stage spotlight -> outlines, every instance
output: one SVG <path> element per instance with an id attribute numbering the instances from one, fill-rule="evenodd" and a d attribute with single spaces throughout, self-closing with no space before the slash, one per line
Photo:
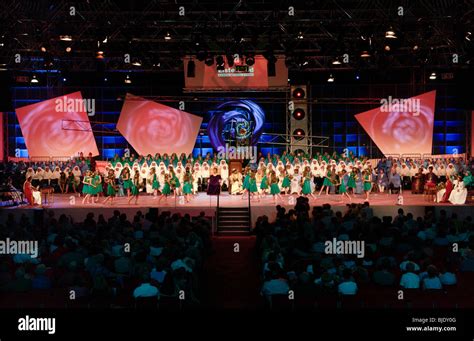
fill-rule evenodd
<path id="1" fill-rule="evenodd" d="M 419 48 L 419 47 L 416 43 L 413 47 L 413 51 L 417 51 Z"/>
<path id="2" fill-rule="evenodd" d="M 67 46 L 65 50 L 68 54 L 69 53 L 73 50 L 72 49 L 69 45 L 68 48 Z"/>
<path id="3" fill-rule="evenodd" d="M 331 73 L 327 80 L 327 82 L 330 82 L 331 83 L 335 81 L 335 79 L 333 75 Z"/>
<path id="4" fill-rule="evenodd" d="M 395 32 L 391 26 L 386 32 L 385 34 L 385 38 L 392 39 L 396 39 L 397 37 L 395 33 Z"/>
<path id="5" fill-rule="evenodd" d="M 341 65 L 341 62 L 339 57 L 337 57 L 332 61 L 332 65 Z"/>
<path id="6" fill-rule="evenodd" d="M 171 33 L 167 32 L 164 38 L 166 40 L 171 40 L 172 39 L 170 34 Z"/>
<path id="7" fill-rule="evenodd" d="M 305 118 L 305 111 L 303 109 L 299 108 L 298 108 L 293 111 L 293 116 L 295 120 L 301 120 Z"/>
<path id="8" fill-rule="evenodd" d="M 366 50 L 365 50 L 361 52 L 360 57 L 363 58 L 369 58 L 371 56 L 369 52 Z"/>
<path id="9" fill-rule="evenodd" d="M 360 77 L 359 73 L 356 73 L 355 78 L 357 80 L 361 79 L 360 78 Z"/>
<path id="10" fill-rule="evenodd" d="M 467 31 L 465 37 L 465 38 L 467 41 L 471 41 L 472 37 L 472 33 L 469 31 Z"/>
<path id="11" fill-rule="evenodd" d="M 207 58 L 206 56 L 205 63 L 208 66 L 212 66 L 214 62 L 214 58 L 212 56 L 208 56 Z"/>
<path id="12" fill-rule="evenodd" d="M 132 65 L 135 66 L 139 67 L 143 65 L 142 64 L 139 58 L 134 58 L 133 62 L 132 60 Z"/>
<path id="13" fill-rule="evenodd" d="M 132 82 L 129 75 L 126 75 L 126 77 L 124 81 L 124 83 L 129 84 L 133 83 Z"/>
<path id="14" fill-rule="evenodd" d="M 304 39 L 304 36 L 302 32 L 300 31 L 297 36 L 297 39 L 300 40 Z"/>
<path id="15" fill-rule="evenodd" d="M 47 49 L 45 45 L 42 45 L 40 49 L 42 52 L 47 52 Z"/>
<path id="16" fill-rule="evenodd" d="M 432 72 L 429 77 L 430 80 L 435 80 L 437 79 L 437 75 L 436 72 Z"/>
<path id="17" fill-rule="evenodd" d="M 388 52 L 392 49 L 391 48 L 390 45 L 386 44 L 384 47 L 384 50 Z"/>
<path id="18" fill-rule="evenodd" d="M 62 81 L 65 82 L 67 81 L 67 78 L 63 77 Z"/>
<path id="19" fill-rule="evenodd" d="M 60 35 L 60 40 L 63 41 L 72 41 L 73 39 L 71 35 Z"/>
<path id="20" fill-rule="evenodd" d="M 249 66 L 253 66 L 255 62 L 255 60 L 253 56 L 247 56 L 246 59 L 246 64 Z"/>
<path id="21" fill-rule="evenodd" d="M 108 80 L 105 76 L 104 81 L 105 82 L 109 81 Z"/>
<path id="22" fill-rule="evenodd" d="M 296 88 L 293 92 L 293 97 L 299 99 L 301 99 L 305 97 L 305 91 L 301 88 Z"/>
<path id="23" fill-rule="evenodd" d="M 35 75 L 33 75 L 32 80 L 31 78 L 30 83 L 37 84 L 35 83 L 39 83 L 39 82 Z"/>
<path id="24" fill-rule="evenodd" d="M 301 140 L 305 137 L 305 133 L 303 129 L 299 128 L 293 131 L 293 136 L 295 139 L 296 140 Z"/>

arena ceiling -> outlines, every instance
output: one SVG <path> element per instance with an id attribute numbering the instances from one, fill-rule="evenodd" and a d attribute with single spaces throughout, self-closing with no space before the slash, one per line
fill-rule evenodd
<path id="1" fill-rule="evenodd" d="M 162 0 L 148 1 L 62 1 L 34 0 L 10 1 L 0 1 L 0 67 L 20 72 L 54 69 L 74 71 L 93 71 L 97 70 L 146 72 L 183 71 L 181 58 L 185 55 L 213 56 L 238 54 L 242 55 L 263 54 L 267 56 L 282 54 L 286 56 L 290 71 L 323 71 L 338 69 L 394 67 L 466 68 L 472 67 L 473 59 L 474 0 L 422 0 L 416 1 L 352 0 L 304 1 L 292 0 L 200 1 L 184 0 L 168 1 Z M 347 64 L 333 65 L 334 60 L 345 55 L 349 56 Z M 385 38 L 388 30 L 395 32 L 396 38 Z M 360 53 L 366 49 L 371 57 L 362 58 Z M 127 53 L 132 58 L 128 63 L 123 59 Z M 457 63 L 453 63 L 453 56 L 458 56 Z M 401 7 L 404 15 L 399 15 Z"/>

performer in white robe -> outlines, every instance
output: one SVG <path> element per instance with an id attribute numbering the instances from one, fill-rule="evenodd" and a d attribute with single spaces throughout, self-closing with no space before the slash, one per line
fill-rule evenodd
<path id="1" fill-rule="evenodd" d="M 77 187 L 79 185 L 81 181 L 81 175 L 82 175 L 81 171 L 78 166 L 75 166 L 72 171 L 72 172 L 74 176 L 74 180 Z"/>
<path id="2" fill-rule="evenodd" d="M 461 176 L 457 176 L 456 180 L 453 181 L 453 189 L 450 195 L 448 201 L 455 205 L 461 205 L 465 204 L 467 196 L 467 189 L 466 189 L 463 181 Z"/>
<path id="3" fill-rule="evenodd" d="M 221 160 L 220 163 L 219 167 L 219 171 L 221 176 L 222 182 L 222 184 L 226 184 L 227 187 L 228 185 L 229 169 L 227 164 L 225 160 Z"/>
<path id="4" fill-rule="evenodd" d="M 452 178 L 457 174 L 457 172 L 453 164 L 451 163 L 449 163 L 447 168 L 446 169 L 446 176 Z"/>
<path id="5" fill-rule="evenodd" d="M 237 171 L 236 169 L 232 169 L 232 173 L 229 177 L 230 189 L 230 194 L 237 195 L 235 194 L 240 194 L 242 191 L 242 174 Z"/>
<path id="6" fill-rule="evenodd" d="M 301 192 L 301 184 L 300 186 L 301 180 L 301 175 L 299 171 L 299 168 L 295 168 L 294 171 L 294 173 L 291 179 L 290 184 L 290 194 L 295 194 L 299 195 Z"/>

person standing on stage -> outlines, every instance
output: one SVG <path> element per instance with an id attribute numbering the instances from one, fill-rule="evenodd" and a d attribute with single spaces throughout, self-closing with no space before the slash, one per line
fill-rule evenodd
<path id="1" fill-rule="evenodd" d="M 283 189 L 285 195 L 287 194 L 291 194 L 290 191 L 291 183 L 290 179 L 290 175 L 287 172 L 286 168 L 284 169 L 283 169 L 282 173 L 281 173 L 283 177 L 282 184 L 281 183 L 282 191 Z"/>
<path id="2" fill-rule="evenodd" d="M 257 183 L 257 185 L 259 181 L 258 181 L 260 177 L 260 182 L 259 186 L 261 193 L 262 196 L 265 196 L 267 193 L 269 185 L 268 184 L 268 178 L 266 174 L 266 169 L 264 168 L 260 168 L 258 171 L 257 176 L 256 174 Z"/>
<path id="3" fill-rule="evenodd" d="M 95 203 L 96 202 L 100 201 L 99 200 L 100 195 L 103 193 L 102 181 L 102 177 L 98 169 L 97 168 L 93 174 L 92 183 L 95 186 L 93 192 L 95 193 L 92 195 L 96 195 Z"/>
<path id="4" fill-rule="evenodd" d="M 339 192 L 344 200 L 344 196 L 347 196 L 349 199 L 349 201 L 352 201 L 351 197 L 347 191 L 347 184 L 349 180 L 349 176 L 347 174 L 346 170 L 343 169 L 340 173 L 339 178 Z"/>
<path id="5" fill-rule="evenodd" d="M 257 197 L 257 201 L 259 201 L 258 194 L 258 189 L 256 179 L 256 172 L 252 171 L 250 173 L 248 189 L 249 194 L 252 198 L 256 196 Z"/>
<path id="6" fill-rule="evenodd" d="M 329 193 L 330 187 L 334 185 L 333 184 L 332 180 L 335 174 L 333 174 L 333 170 L 335 173 L 335 168 L 332 168 L 328 165 L 326 174 L 323 181 L 323 184 L 318 195 L 322 195 L 321 194 L 324 189 L 326 190 L 326 195 L 330 194 Z"/>
<path id="7" fill-rule="evenodd" d="M 273 197 L 273 200 L 276 205 L 277 198 L 282 199 L 280 192 L 280 189 L 278 184 L 279 182 L 278 176 L 277 178 L 275 171 L 271 171 L 269 178 L 270 180 L 270 193 Z"/>
<path id="8" fill-rule="evenodd" d="M 221 177 L 218 173 L 218 168 L 216 167 L 212 167 L 212 172 L 208 180 L 207 194 L 210 195 L 218 195 L 220 194 L 221 186 Z"/>
<path id="9" fill-rule="evenodd" d="M 170 174 L 165 174 L 164 179 L 164 184 L 162 189 L 161 192 L 162 196 L 161 194 L 159 201 L 160 203 L 162 199 L 164 196 L 166 202 L 168 197 L 171 193 L 171 187 L 170 183 L 171 179 Z"/>
<path id="10" fill-rule="evenodd" d="M 309 166 L 305 166 L 303 173 L 302 181 L 301 179 L 302 185 L 302 194 L 306 197 L 309 195 L 314 198 L 315 198 L 314 194 L 312 192 L 311 181 L 312 183 L 312 175 L 311 170 Z"/>
<path id="11" fill-rule="evenodd" d="M 107 197 L 103 202 L 103 204 L 110 200 L 112 206 L 117 189 L 116 184 L 116 180 L 115 173 L 113 169 L 109 169 L 107 177 L 105 180 L 107 184 Z"/>
<path id="12" fill-rule="evenodd" d="M 157 168 L 153 167 L 151 168 L 150 169 L 150 177 L 148 180 L 153 192 L 153 198 L 156 199 L 157 197 L 157 193 L 160 187 L 159 185 L 158 178 L 156 173 L 156 169 Z"/>
<path id="13" fill-rule="evenodd" d="M 192 196 L 193 191 L 192 178 L 191 174 L 189 170 L 187 170 L 183 177 L 183 187 L 182 191 L 185 198 L 186 203 L 189 203 L 190 201 L 190 196 Z"/>
<path id="14" fill-rule="evenodd" d="M 246 166 L 244 170 L 244 177 L 242 187 L 242 199 L 245 199 L 244 195 L 245 193 L 249 193 L 249 189 L 250 171 L 250 167 Z"/>
<path id="15" fill-rule="evenodd" d="M 92 174 L 90 170 L 86 171 L 85 175 L 83 179 L 83 184 L 82 193 L 85 195 L 82 201 L 82 205 L 89 201 L 89 197 L 91 199 L 90 203 L 92 203 L 92 195 L 94 195 L 94 186 L 92 183 Z"/>
<path id="16" fill-rule="evenodd" d="M 355 194 L 356 184 L 357 172 L 357 168 L 353 166 L 352 170 L 348 176 L 347 187 L 347 191 L 349 194 L 349 189 L 353 196 Z"/>
<path id="17" fill-rule="evenodd" d="M 127 194 L 127 198 L 129 198 L 131 193 L 132 182 L 129 168 L 128 167 L 124 167 L 120 175 L 123 183 L 123 187 Z"/>
<path id="18" fill-rule="evenodd" d="M 372 189 L 372 174 L 371 169 L 367 168 L 367 169 L 363 171 L 363 188 L 366 195 L 366 198 L 365 198 L 368 203 L 369 199 L 369 195 Z"/>
<path id="19" fill-rule="evenodd" d="M 131 189 L 131 196 L 129 197 L 128 204 L 130 204 L 133 198 L 134 200 L 135 198 L 135 205 L 137 205 L 139 196 L 139 190 L 141 186 L 141 179 L 139 171 L 135 172 L 132 180 Z"/>
<path id="20" fill-rule="evenodd" d="M 231 176 L 229 178 L 230 190 L 230 194 L 233 195 L 240 194 L 242 191 L 242 174 L 237 171 L 238 170 L 234 168 L 233 167 Z"/>

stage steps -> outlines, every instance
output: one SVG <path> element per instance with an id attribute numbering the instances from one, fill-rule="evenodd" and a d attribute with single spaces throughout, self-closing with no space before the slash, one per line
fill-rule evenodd
<path id="1" fill-rule="evenodd" d="M 221 235 L 238 235 L 242 236 L 249 235 L 251 230 L 251 220 L 249 207 L 218 207 L 217 233 Z"/>

